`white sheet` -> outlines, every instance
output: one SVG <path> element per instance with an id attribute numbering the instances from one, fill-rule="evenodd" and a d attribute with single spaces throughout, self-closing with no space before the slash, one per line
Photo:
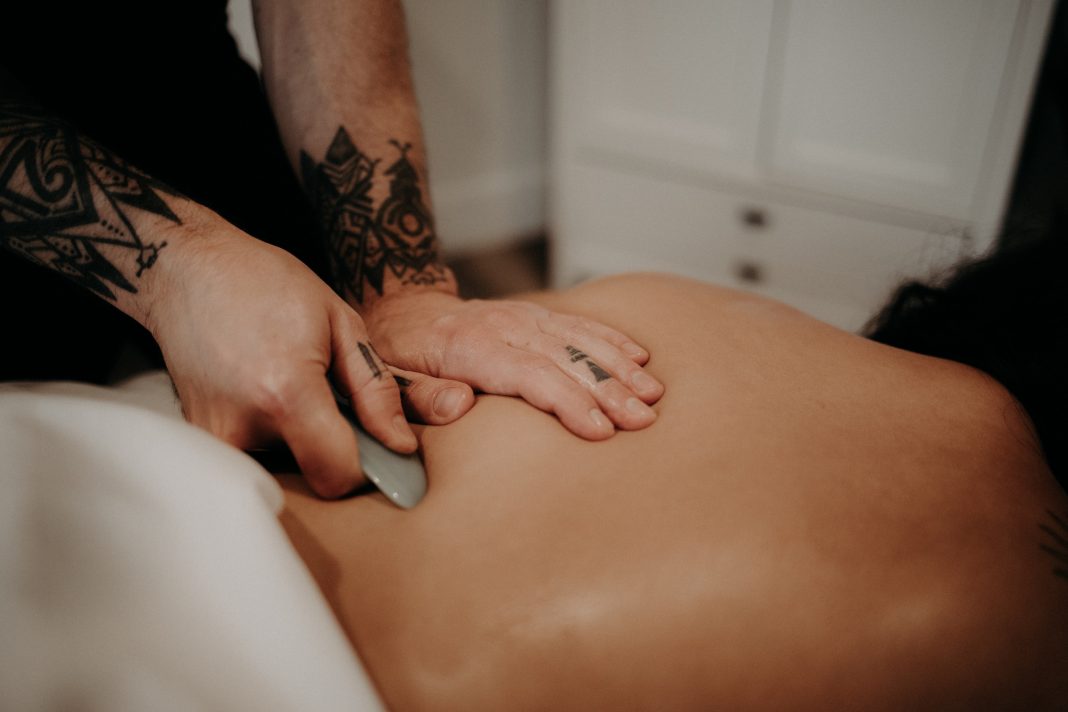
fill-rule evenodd
<path id="1" fill-rule="evenodd" d="M 112 390 L 76 384 L 0 385 L 0 708 L 15 710 L 379 710 L 382 705 L 314 583 L 274 518 L 282 502 L 278 485 L 252 459 L 180 420 L 165 374 L 153 374 Z"/>

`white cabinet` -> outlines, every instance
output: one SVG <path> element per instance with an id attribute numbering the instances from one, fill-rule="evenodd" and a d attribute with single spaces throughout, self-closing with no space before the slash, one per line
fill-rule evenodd
<path id="1" fill-rule="evenodd" d="M 767 65 L 771 2 L 699 3 L 619 2 L 612 0 L 591 0 L 554 6 L 555 20 L 568 22 L 558 15 L 574 14 L 574 24 L 562 29 L 566 36 L 582 44 L 560 69 L 582 84 L 576 93 L 575 117 L 584 143 L 605 148 L 622 147 L 630 154 L 656 161 L 749 176 L 756 159 L 763 81 Z"/>
<path id="2" fill-rule="evenodd" d="M 985 249 L 997 234 L 1052 6 L 1049 0 L 558 0 L 552 5 L 552 108 L 551 228 L 555 284 L 562 286 L 590 276 L 632 269 L 667 270 L 768 293 L 845 327 L 857 328 L 903 276 L 921 276 L 967 252 Z"/>

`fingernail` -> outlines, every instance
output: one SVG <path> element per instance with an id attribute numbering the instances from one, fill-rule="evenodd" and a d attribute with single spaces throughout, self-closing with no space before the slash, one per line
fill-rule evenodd
<path id="1" fill-rule="evenodd" d="M 653 378 L 643 371 L 637 371 L 630 380 L 632 384 L 637 390 L 647 392 L 655 390 L 659 388 L 659 383 Z"/>
<path id="2" fill-rule="evenodd" d="M 645 355 L 645 351 L 639 346 L 631 342 L 623 343 L 622 349 L 628 356 L 635 357 L 640 357 Z"/>
<path id="3" fill-rule="evenodd" d="M 403 440 L 405 445 L 409 445 L 417 444 L 414 436 L 405 418 L 402 414 L 397 414 L 393 420 L 393 427 L 395 431 Z"/>
<path id="4" fill-rule="evenodd" d="M 462 390 L 458 388 L 447 388 L 437 393 L 434 398 L 433 403 L 433 410 L 435 414 L 440 417 L 449 417 L 454 415 L 459 408 L 462 402 L 464 394 Z"/>
<path id="5" fill-rule="evenodd" d="M 655 412 L 647 405 L 637 398 L 632 397 L 627 399 L 625 405 L 628 410 L 638 415 L 647 416 L 655 416 Z"/>
<path id="6" fill-rule="evenodd" d="M 597 408 L 589 410 L 589 416 L 591 420 L 599 429 L 604 430 L 612 427 L 610 422 L 605 414 Z"/>

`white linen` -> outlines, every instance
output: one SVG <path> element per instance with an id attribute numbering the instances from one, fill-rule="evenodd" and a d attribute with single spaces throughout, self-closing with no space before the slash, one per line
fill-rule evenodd
<path id="1" fill-rule="evenodd" d="M 153 374 L 114 390 L 69 384 L 0 385 L 0 708 L 14 710 L 380 710 L 382 705 L 313 580 L 287 540 L 275 516 L 283 501 L 277 484 L 252 459 L 180 420 L 166 374 Z"/>

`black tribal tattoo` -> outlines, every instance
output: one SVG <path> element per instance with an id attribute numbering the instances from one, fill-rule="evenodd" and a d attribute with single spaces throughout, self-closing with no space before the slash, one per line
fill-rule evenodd
<path id="1" fill-rule="evenodd" d="M 106 149 L 78 134 L 73 126 L 25 105 L 0 104 L 0 245 L 36 263 L 49 267 L 109 300 L 116 300 L 110 285 L 134 294 L 138 291 L 132 280 L 154 265 L 166 242 L 145 243 L 134 228 L 132 218 L 138 210 L 181 223 L 159 193 L 178 195 L 175 191 L 137 170 Z M 136 273 L 125 275 L 118 266 L 125 251 L 135 255 Z"/>
<path id="2" fill-rule="evenodd" d="M 569 344 L 566 348 L 570 356 L 570 362 L 575 363 L 585 360 L 587 366 L 595 378 L 596 382 L 601 382 L 608 379 L 612 376 L 598 365 L 583 352 Z"/>
<path id="3" fill-rule="evenodd" d="M 401 156 L 383 172 L 389 180 L 389 195 L 376 207 L 372 194 L 380 159 L 373 160 L 355 146 L 344 127 L 339 127 L 323 161 L 317 164 L 304 150 L 300 155 L 302 181 L 325 232 L 326 245 L 337 291 L 351 295 L 359 305 L 365 301 L 365 284 L 381 296 L 388 272 L 405 284 L 433 284 L 447 280 L 445 269 L 439 258 L 432 217 L 424 202 L 418 174 L 407 156 L 412 144 L 391 141 Z"/>
<path id="4" fill-rule="evenodd" d="M 1050 522 L 1039 523 L 1039 527 L 1045 536 L 1043 541 L 1040 545 L 1041 550 L 1052 557 L 1054 561 L 1053 574 L 1062 578 L 1068 579 L 1068 521 L 1050 510 L 1046 510 Z"/>
<path id="5" fill-rule="evenodd" d="M 380 379 L 382 376 L 382 369 L 379 365 L 378 361 L 380 357 L 376 358 L 377 354 L 370 345 L 362 342 L 357 342 L 358 347 L 365 361 L 369 367 L 375 379 Z"/>

